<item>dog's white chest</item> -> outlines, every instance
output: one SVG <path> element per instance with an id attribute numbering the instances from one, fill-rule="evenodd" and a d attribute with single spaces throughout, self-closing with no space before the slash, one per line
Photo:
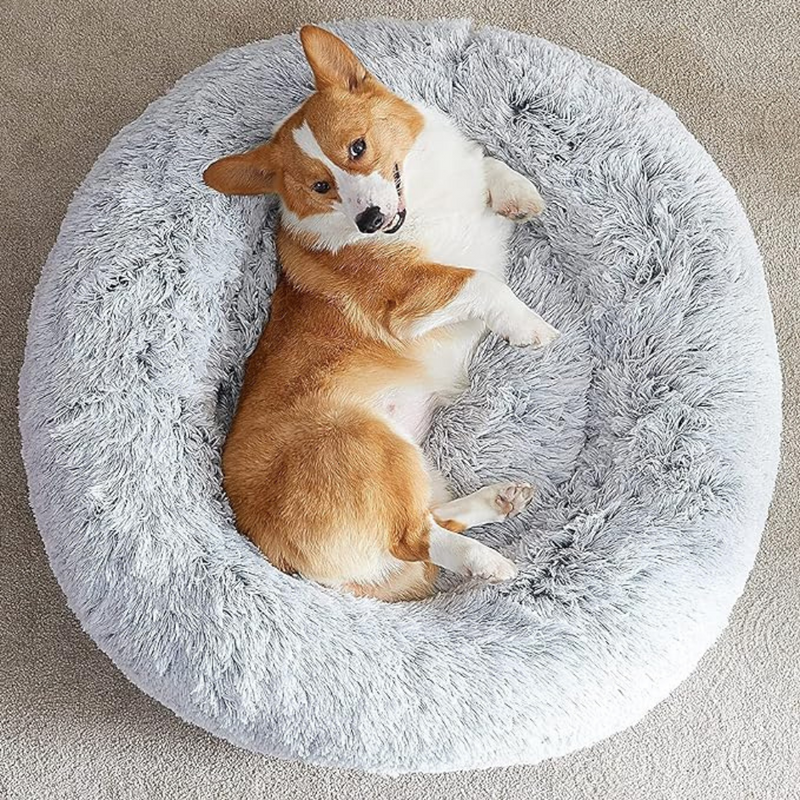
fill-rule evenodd
<path id="1" fill-rule="evenodd" d="M 508 241 L 513 225 L 511 221 L 494 213 L 488 205 L 488 190 L 482 149 L 462 135 L 449 120 L 437 112 L 420 107 L 426 121 L 425 127 L 406 161 L 404 169 L 407 177 L 409 218 L 398 236 L 422 247 L 428 260 L 453 266 L 478 269 L 492 274 L 496 277 L 504 277 Z"/>

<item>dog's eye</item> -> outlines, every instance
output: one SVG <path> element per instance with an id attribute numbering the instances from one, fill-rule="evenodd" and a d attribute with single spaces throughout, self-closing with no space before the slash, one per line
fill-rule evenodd
<path id="1" fill-rule="evenodd" d="M 349 154 L 352 159 L 357 159 L 362 156 L 366 149 L 366 143 L 363 138 L 359 138 L 350 144 L 349 149 Z"/>
<path id="2" fill-rule="evenodd" d="M 325 181 L 318 181 L 313 184 L 312 188 L 316 193 L 324 194 L 328 192 L 331 188 L 329 183 Z"/>

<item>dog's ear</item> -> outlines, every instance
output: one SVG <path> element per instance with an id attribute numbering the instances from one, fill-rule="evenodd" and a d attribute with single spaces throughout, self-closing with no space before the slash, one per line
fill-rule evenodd
<path id="1" fill-rule="evenodd" d="M 314 75 L 316 88 L 320 91 L 332 87 L 337 87 L 352 91 L 358 90 L 370 77 L 369 73 L 346 44 L 332 33 L 316 26 L 306 25 L 300 29 L 300 37 L 306 57 Z"/>
<path id="2" fill-rule="evenodd" d="M 277 192 L 277 165 L 273 142 L 267 143 L 245 153 L 227 156 L 211 164 L 203 173 L 203 180 L 210 187 L 222 193 L 230 195 L 253 195 Z"/>

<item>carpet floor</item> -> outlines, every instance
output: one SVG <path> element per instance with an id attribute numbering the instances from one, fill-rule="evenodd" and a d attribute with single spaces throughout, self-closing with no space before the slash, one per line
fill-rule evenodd
<path id="1" fill-rule="evenodd" d="M 462 16 L 540 35 L 609 63 L 667 101 L 710 152 L 739 193 L 762 249 L 781 351 L 785 390 L 783 458 L 777 491 L 757 564 L 726 632 L 689 680 L 635 727 L 592 748 L 537 767 L 391 779 L 280 762 L 241 751 L 186 724 L 133 687 L 81 631 L 52 576 L 27 504 L 16 419 L 16 386 L 31 295 L 71 194 L 112 135 L 183 74 L 225 48 L 296 29 L 301 23 L 354 15 L 354 8 L 340 0 L 299 0 L 283 5 L 244 0 L 71 0 L 18 0 L 5 6 L 0 37 L 0 204 L 4 213 L 0 231 L 0 543 L 0 799 L 210 798 L 425 799 L 692 800 L 786 800 L 800 797 L 800 532 L 796 517 L 800 488 L 800 36 L 800 14 L 794 0 L 681 0 L 673 3 L 627 0 L 520 3 L 398 0 L 370 4 L 369 14 L 413 18 Z"/>

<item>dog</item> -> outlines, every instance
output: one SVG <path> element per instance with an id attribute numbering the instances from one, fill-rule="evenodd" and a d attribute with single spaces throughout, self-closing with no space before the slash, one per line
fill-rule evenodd
<path id="1" fill-rule="evenodd" d="M 345 43 L 322 27 L 305 26 L 299 35 L 315 81 L 315 92 L 280 124 L 267 142 L 246 153 L 229 155 L 211 164 L 202 175 L 207 186 L 228 195 L 278 194 L 282 208 L 276 246 L 283 274 L 273 297 L 270 318 L 247 366 L 238 406 L 222 455 L 223 484 L 239 527 L 278 569 L 358 595 L 389 601 L 422 599 L 432 593 L 438 567 L 495 583 L 513 578 L 516 566 L 495 550 L 462 534 L 468 528 L 502 520 L 526 507 L 535 492 L 530 484 L 505 481 L 453 500 L 420 448 L 436 406 L 450 401 L 463 386 L 471 354 L 487 328 L 518 347 L 543 347 L 557 338 L 559 332 L 515 296 L 503 278 L 512 225 L 542 212 L 543 200 L 533 184 L 465 138 L 443 114 L 399 98 L 372 76 Z"/>

